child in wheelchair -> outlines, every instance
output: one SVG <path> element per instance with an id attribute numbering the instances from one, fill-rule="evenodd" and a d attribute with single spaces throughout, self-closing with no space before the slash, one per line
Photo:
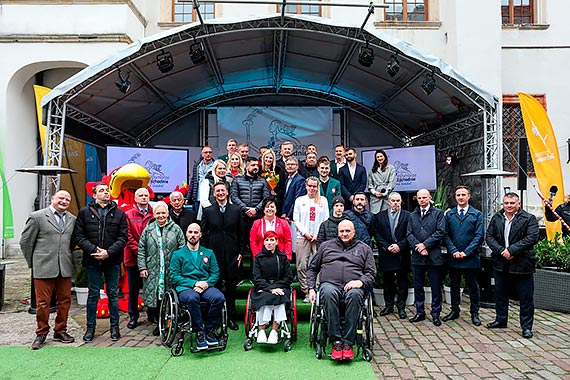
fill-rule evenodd
<path id="1" fill-rule="evenodd" d="M 273 231 L 267 231 L 264 237 L 264 246 L 261 252 L 256 255 L 253 265 L 253 279 L 254 287 L 250 294 L 252 310 L 255 314 L 255 325 L 251 325 L 246 319 L 246 332 L 250 343 L 257 332 L 257 343 L 277 344 L 280 338 L 278 329 L 283 328 L 287 339 L 290 339 L 290 334 L 286 323 L 288 318 L 287 306 L 292 307 L 291 302 L 292 292 L 290 288 L 293 278 L 289 262 L 285 254 L 280 251 L 277 245 L 279 236 Z M 270 331 L 267 336 L 266 331 L 270 326 Z M 250 314 L 249 318 L 253 321 L 251 313 L 245 313 Z"/>

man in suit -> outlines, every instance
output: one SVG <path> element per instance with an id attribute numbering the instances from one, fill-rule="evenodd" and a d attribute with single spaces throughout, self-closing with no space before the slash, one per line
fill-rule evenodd
<path id="1" fill-rule="evenodd" d="M 83 251 L 83 258 L 82 263 L 86 270 L 89 290 L 86 311 L 86 320 L 87 328 L 82 340 L 90 343 L 94 338 L 96 323 L 96 310 L 100 295 L 101 281 L 102 275 L 104 275 L 106 288 L 106 293 L 109 300 L 110 336 L 112 341 L 120 340 L 118 296 L 117 288 L 120 275 L 120 265 L 123 261 L 123 255 L 128 237 L 128 227 L 125 213 L 117 207 L 116 202 L 110 200 L 108 185 L 100 181 L 92 187 L 94 200 L 85 207 L 79 210 L 73 234 L 74 240 Z"/>
<path id="2" fill-rule="evenodd" d="M 197 212 L 200 206 L 199 191 L 199 186 L 201 182 L 210 171 L 212 170 L 214 162 L 213 155 L 213 151 L 212 147 L 206 145 L 202 147 L 200 159 L 193 164 L 192 175 L 190 182 L 190 188 L 187 195 L 188 199 L 188 204 L 193 206 L 193 210 Z M 184 227 L 182 231 L 185 231 Z M 170 199 L 172 200 L 172 195 Z"/>
<path id="3" fill-rule="evenodd" d="M 229 158 L 233 153 L 237 151 L 238 144 L 236 140 L 234 139 L 229 139 L 226 144 L 227 154 L 223 155 L 220 155 L 217 159 L 222 160 L 227 163 L 229 159 Z"/>
<path id="4" fill-rule="evenodd" d="M 292 142 L 290 141 L 283 141 L 281 145 L 280 152 L 281 158 L 277 160 L 276 165 L 280 167 L 282 172 L 286 172 L 286 162 L 288 158 L 293 157 L 293 152 L 294 146 Z"/>
<path id="5" fill-rule="evenodd" d="M 346 165 L 345 150 L 344 146 L 341 144 L 339 144 L 335 146 L 334 151 L 334 158 L 331 162 L 331 177 L 337 179 L 339 170 L 345 165 Z"/>
<path id="6" fill-rule="evenodd" d="M 342 186 L 342 197 L 350 203 L 353 203 L 355 194 L 361 192 L 365 192 L 367 185 L 367 176 L 365 167 L 357 163 L 356 158 L 356 152 L 354 148 L 348 148 L 346 151 L 346 156 L 347 164 L 342 167 L 339 171 L 338 178 Z"/>
<path id="7" fill-rule="evenodd" d="M 330 163 L 327 157 L 324 156 L 319 159 L 318 164 L 319 177 L 320 189 L 320 194 L 326 197 L 328 202 L 331 206 L 329 211 L 331 216 L 333 215 L 332 201 L 335 196 L 341 196 L 341 185 L 339 181 L 335 179 L 330 177 L 331 170 Z"/>
<path id="8" fill-rule="evenodd" d="M 235 303 L 236 297 L 236 288 L 239 281 L 239 270 L 242 260 L 241 251 L 245 243 L 244 239 L 249 235 L 244 235 L 244 224 L 240 208 L 236 205 L 228 202 L 228 192 L 224 183 L 219 182 L 214 185 L 214 195 L 216 202 L 212 205 L 204 209 L 201 221 L 202 241 L 204 246 L 214 251 L 219 268 L 220 274 L 216 287 L 220 290 L 225 287 L 225 293 L 228 311 L 228 327 L 232 330 L 237 330 Z"/>
<path id="9" fill-rule="evenodd" d="M 288 175 L 287 179 L 285 183 L 285 188 L 282 205 L 282 218 L 290 222 L 292 221 L 295 202 L 295 200 L 301 196 L 306 194 L 306 189 L 304 179 L 298 172 L 298 160 L 293 157 L 288 157 L 286 164 L 286 171 Z"/>
<path id="10" fill-rule="evenodd" d="M 458 206 L 446 212 L 446 230 L 445 243 L 447 247 L 451 294 L 451 312 L 441 319 L 446 322 L 456 319 L 460 316 L 460 283 L 462 274 L 469 287 L 470 309 L 472 323 L 477 326 L 482 325 L 479 316 L 479 307 L 480 291 L 478 281 L 480 262 L 479 251 L 484 238 L 483 217 L 480 211 L 469 205 L 470 193 L 468 186 L 459 185 L 455 190 L 455 198 Z"/>
<path id="11" fill-rule="evenodd" d="M 516 193 L 506 193 L 503 198 L 503 209 L 493 216 L 487 229 L 486 241 L 492 253 L 495 283 L 496 315 L 495 320 L 487 325 L 488 328 L 506 328 L 508 319 L 509 294 L 511 289 L 517 292 L 520 302 L 520 321 L 523 337 L 529 339 L 533 336 L 532 330 L 534 318 L 534 304 L 533 300 L 534 284 L 533 273 L 535 272 L 536 258 L 533 248 L 538 241 L 539 231 L 538 224 L 535 216 L 521 209 L 519 198 Z"/>
<path id="12" fill-rule="evenodd" d="M 441 250 L 441 244 L 445 234 L 445 217 L 441 210 L 431 205 L 431 195 L 427 189 L 420 189 L 416 195 L 419 206 L 411 214 L 408 224 L 407 237 L 412 249 L 412 265 L 416 313 L 410 322 L 415 323 L 426 319 L 424 304 L 425 300 L 424 281 L 427 272 L 432 292 L 432 306 L 431 313 L 434 326 L 441 326 L 440 314 L 442 309 L 442 283 L 444 259 Z"/>
<path id="13" fill-rule="evenodd" d="M 53 340 L 65 343 L 74 343 L 74 338 L 67 333 L 67 324 L 68 314 L 71 302 L 71 278 L 73 270 L 71 247 L 72 235 L 76 217 L 65 210 L 70 206 L 71 196 L 67 191 L 59 190 L 51 199 L 51 205 L 44 209 L 31 213 L 23 230 L 20 241 L 20 246 L 29 267 L 33 269 L 34 284 L 36 297 L 36 337 L 31 346 L 34 351 L 43 347 L 50 329 L 49 322 L 50 304 L 54 291 L 56 295 L 56 313 Z"/>
<path id="14" fill-rule="evenodd" d="M 410 215 L 409 211 L 401 209 L 402 199 L 400 194 L 396 192 L 391 192 L 388 198 L 388 202 L 390 209 L 382 211 L 374 216 L 373 228 L 379 254 L 378 259 L 379 266 L 378 270 L 382 272 L 383 278 L 385 307 L 381 310 L 380 315 L 384 316 L 394 312 L 394 302 L 395 296 L 397 293 L 397 299 L 396 303 L 399 318 L 404 319 L 407 317 L 405 309 L 408 290 L 408 274 L 410 270 L 410 247 L 407 237 L 407 228 Z"/>
<path id="15" fill-rule="evenodd" d="M 193 210 L 184 208 L 184 197 L 182 193 L 178 191 L 173 191 L 170 195 L 169 215 L 173 222 L 177 224 L 182 230 L 182 231 L 186 231 L 188 226 L 192 223 L 195 223 L 197 220 L 197 212 Z"/>

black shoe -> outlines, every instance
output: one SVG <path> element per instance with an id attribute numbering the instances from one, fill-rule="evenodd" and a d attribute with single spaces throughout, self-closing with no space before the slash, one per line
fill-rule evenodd
<path id="1" fill-rule="evenodd" d="M 527 339 L 531 339 L 533 336 L 533 334 L 531 330 L 529 329 L 524 329 L 522 332 L 522 337 Z"/>
<path id="2" fill-rule="evenodd" d="M 95 327 L 87 327 L 86 331 L 83 337 L 83 340 L 86 342 L 90 342 L 94 340 Z"/>
<path id="3" fill-rule="evenodd" d="M 426 318 L 425 314 L 417 314 L 409 320 L 412 323 L 414 323 L 422 321 L 426 319 Z"/>
<path id="4" fill-rule="evenodd" d="M 136 328 L 138 325 L 138 321 L 136 319 L 132 319 L 128 322 L 127 327 L 127 328 L 132 329 Z"/>
<path id="5" fill-rule="evenodd" d="M 227 324 L 227 325 L 230 330 L 236 331 L 240 328 L 239 327 L 236 322 L 230 319 Z"/>
<path id="6" fill-rule="evenodd" d="M 472 314 L 471 318 L 473 325 L 478 326 L 482 325 L 478 314 L 474 313 L 475 314 Z"/>
<path id="7" fill-rule="evenodd" d="M 37 335 L 31 346 L 32 351 L 33 350 L 37 350 L 41 348 L 45 345 L 46 337 L 48 335 L 44 334 L 40 334 L 38 335 Z"/>
<path id="8" fill-rule="evenodd" d="M 406 319 L 407 317 L 406 311 L 404 309 L 400 309 L 399 311 L 398 309 L 398 315 L 400 319 Z"/>
<path id="9" fill-rule="evenodd" d="M 394 312 L 394 311 L 393 307 L 384 307 L 380 312 L 380 316 L 385 316 Z"/>
<path id="10" fill-rule="evenodd" d="M 152 333 L 153 336 L 159 336 L 160 334 L 159 328 L 160 327 L 156 326 Z"/>
<path id="11" fill-rule="evenodd" d="M 72 343 L 75 341 L 74 337 L 73 337 L 66 332 L 62 332 L 64 333 L 54 333 L 53 338 L 54 341 L 56 341 L 68 344 L 68 343 Z"/>
<path id="12" fill-rule="evenodd" d="M 433 323 L 434 325 L 440 327 L 442 323 L 440 318 L 438 317 L 432 317 Z"/>
<path id="13" fill-rule="evenodd" d="M 442 319 L 445 323 L 446 322 L 459 318 L 460 314 L 459 310 L 458 309 L 454 309 L 452 308 L 451 312 L 443 317 Z"/>
<path id="14" fill-rule="evenodd" d="M 110 337 L 112 341 L 117 341 L 121 337 L 120 333 L 119 328 L 118 326 L 111 326 L 110 329 Z"/>
<path id="15" fill-rule="evenodd" d="M 500 328 L 506 328 L 507 326 L 507 324 L 506 323 L 502 323 L 497 321 L 490 322 L 492 323 L 487 324 L 487 328 L 491 329 Z"/>

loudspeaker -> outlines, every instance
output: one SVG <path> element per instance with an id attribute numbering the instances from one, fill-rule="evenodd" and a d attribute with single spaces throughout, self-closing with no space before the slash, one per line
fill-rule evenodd
<path id="1" fill-rule="evenodd" d="M 518 190 L 527 190 L 527 173 L 528 169 L 527 165 L 528 159 L 528 143 L 527 138 L 519 138 L 518 149 L 518 173 L 517 184 Z"/>

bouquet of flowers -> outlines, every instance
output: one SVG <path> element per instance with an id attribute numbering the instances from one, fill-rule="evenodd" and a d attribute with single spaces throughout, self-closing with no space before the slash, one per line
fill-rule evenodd
<path id="1" fill-rule="evenodd" d="M 278 184 L 280 179 L 280 176 L 273 171 L 269 170 L 268 171 L 264 171 L 261 175 L 267 182 L 271 190 L 274 191 Z"/>

